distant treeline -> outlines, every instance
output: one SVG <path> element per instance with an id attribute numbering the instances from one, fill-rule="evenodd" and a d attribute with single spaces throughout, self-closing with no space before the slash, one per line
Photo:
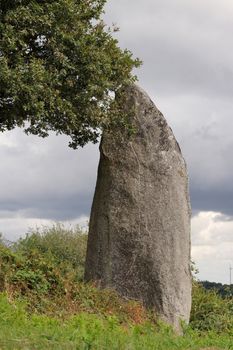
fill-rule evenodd
<path id="1" fill-rule="evenodd" d="M 232 284 L 230 285 L 213 282 L 205 281 L 200 281 L 199 283 L 207 290 L 215 290 L 218 294 L 224 298 L 231 297 L 233 297 L 233 286 Z"/>

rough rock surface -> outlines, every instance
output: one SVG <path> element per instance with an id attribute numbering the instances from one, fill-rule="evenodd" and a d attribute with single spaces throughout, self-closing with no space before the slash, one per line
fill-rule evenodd
<path id="1" fill-rule="evenodd" d="M 101 287 L 110 287 L 118 291 L 121 295 L 143 301 L 144 305 L 155 310 L 160 317 L 179 331 L 180 319 L 188 322 L 190 313 L 191 301 L 190 248 L 190 206 L 186 165 L 177 142 L 164 117 L 144 91 L 135 84 L 127 88 L 123 103 L 125 109 L 133 111 L 132 119 L 137 131 L 132 137 L 123 137 L 119 132 L 104 134 L 100 147 L 100 160 L 96 188 L 91 213 L 85 275 L 87 281 L 91 280 L 98 281 Z"/>

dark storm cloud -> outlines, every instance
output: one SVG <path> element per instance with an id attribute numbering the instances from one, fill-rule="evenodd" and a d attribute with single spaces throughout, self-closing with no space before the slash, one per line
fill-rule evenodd
<path id="1" fill-rule="evenodd" d="M 70 221 L 81 216 L 88 216 L 90 212 L 90 208 L 93 194 L 92 193 L 86 194 L 81 193 L 76 195 L 65 196 L 65 195 L 59 197 L 54 194 L 54 196 L 48 197 L 44 192 L 42 198 L 37 198 L 36 196 L 28 198 L 23 198 L 20 200 L 8 202 L 4 200 L 0 202 L 0 218 L 7 217 L 12 217 L 20 216 L 26 218 L 30 218 L 49 219 L 53 221 L 62 221 L 66 220 Z"/>
<path id="2" fill-rule="evenodd" d="M 191 188 L 191 200 L 193 212 L 197 214 L 197 211 L 210 211 L 221 212 L 225 214 L 225 221 L 227 217 L 232 222 L 233 212 L 233 188 L 227 189 L 222 188 L 207 190 L 196 188 L 193 185 Z M 223 221 L 222 218 L 221 216 L 221 221 Z"/>

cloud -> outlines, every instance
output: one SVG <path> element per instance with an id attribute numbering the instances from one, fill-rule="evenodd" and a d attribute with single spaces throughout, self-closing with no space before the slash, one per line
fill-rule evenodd
<path id="1" fill-rule="evenodd" d="M 16 213 L 15 217 L 11 217 L 1 218 L 0 216 L 0 225 L 1 229 L 0 233 L 2 233 L 4 238 L 9 241 L 12 242 L 18 239 L 23 237 L 34 229 L 44 227 L 42 226 L 50 227 L 54 225 L 55 221 L 47 219 L 41 219 L 30 217 L 32 218 L 26 218 Z M 88 217 L 82 215 L 81 217 L 71 220 L 58 221 L 68 228 L 73 227 L 77 225 L 84 230 L 86 230 L 88 225 Z M 7 232 L 7 234 L 3 233 Z"/>
<path id="2" fill-rule="evenodd" d="M 192 257 L 200 271 L 199 279 L 217 281 L 224 283 L 229 283 L 229 267 L 233 262 L 233 218 L 226 217 L 224 214 L 215 212 L 201 212 L 192 218 Z"/>
<path id="3" fill-rule="evenodd" d="M 1 186 L 0 205 L 0 211 L 17 212 L 20 210 L 24 212 L 24 217 L 48 218 L 54 220 L 72 219 L 82 215 L 89 215 L 91 202 L 94 190 L 96 178 L 98 158 L 98 148 L 93 145 L 88 145 L 83 151 L 73 151 L 67 147 L 68 140 L 64 137 L 57 137 L 52 135 L 47 139 L 42 140 L 37 137 L 27 136 L 20 130 L 18 129 L 0 136 L 0 156 L 1 160 L 0 169 Z"/>
<path id="4" fill-rule="evenodd" d="M 231 47 L 231 36 L 233 24 L 230 18 L 232 11 L 232 4 L 228 1 L 220 4 L 216 1 L 207 0 L 205 3 L 192 0 L 188 2 L 179 0 L 149 1 L 145 4 L 142 0 L 134 1 L 133 5 L 122 0 L 118 1 L 116 5 L 113 0 L 108 3 L 107 10 L 107 19 L 109 23 L 117 22 L 121 29 L 119 36 L 121 45 L 132 49 L 134 53 L 143 59 L 144 65 L 141 70 L 140 78 L 151 91 L 156 88 L 159 94 L 169 95 L 173 94 L 177 95 L 185 91 L 208 96 L 226 96 L 230 98 L 233 87 L 232 78 L 233 71 L 232 67 L 233 51 Z"/>

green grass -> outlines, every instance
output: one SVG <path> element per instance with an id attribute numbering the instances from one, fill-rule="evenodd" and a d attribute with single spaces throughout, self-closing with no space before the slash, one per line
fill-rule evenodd
<path id="1" fill-rule="evenodd" d="M 187 328 L 183 337 L 179 337 L 174 335 L 170 328 L 164 325 L 156 325 L 149 322 L 138 325 L 130 325 L 122 324 L 117 317 L 113 316 L 105 317 L 101 315 L 82 313 L 72 316 L 65 320 L 50 317 L 43 315 L 33 314 L 29 315 L 25 309 L 25 304 L 18 302 L 9 302 L 6 295 L 0 294 L 0 349 L 7 349 L 83 349 L 124 350 L 128 349 L 137 350 L 147 350 L 194 349 L 213 346 L 223 349 L 233 349 L 232 337 L 229 335 L 218 335 L 212 332 L 202 334 Z"/>
<path id="2" fill-rule="evenodd" d="M 85 256 L 86 235 L 78 230 L 65 230 L 62 226 L 58 225 L 50 229 L 45 228 L 31 232 L 26 238 L 9 248 L 0 242 L 0 350 L 68 349 L 119 350 L 168 350 L 233 349 L 233 299 L 223 299 L 213 291 L 207 292 L 195 282 L 193 290 L 193 303 L 190 326 L 184 327 L 184 336 L 178 336 L 174 334 L 170 327 L 161 323 L 138 302 L 124 300 L 112 290 L 100 290 L 93 285 L 82 283 L 82 274 Z"/>

